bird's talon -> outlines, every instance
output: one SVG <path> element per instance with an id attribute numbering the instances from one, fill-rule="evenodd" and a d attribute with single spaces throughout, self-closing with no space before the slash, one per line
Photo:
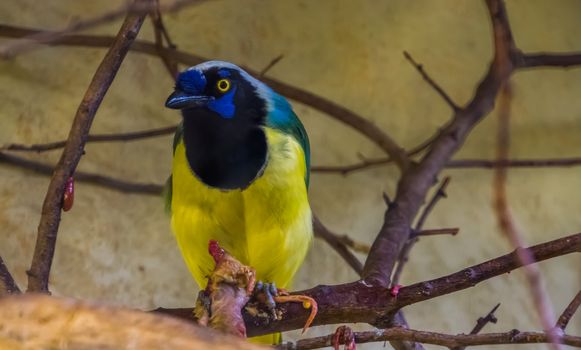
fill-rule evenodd
<path id="1" fill-rule="evenodd" d="M 318 311 L 318 305 L 316 301 L 312 298 L 308 296 L 302 295 L 280 295 L 274 298 L 277 303 L 290 302 L 301 302 L 305 309 L 311 309 L 310 314 L 303 328 L 302 333 L 306 332 L 312 323 Z"/>

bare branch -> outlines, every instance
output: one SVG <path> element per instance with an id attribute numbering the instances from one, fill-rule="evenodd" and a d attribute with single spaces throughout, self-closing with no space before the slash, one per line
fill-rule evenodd
<path id="1" fill-rule="evenodd" d="M 314 298 L 318 303 L 319 311 L 313 325 L 362 322 L 371 324 L 378 327 L 390 320 L 392 315 L 403 307 L 476 286 L 478 283 L 514 270 L 522 266 L 515 251 L 503 256 L 469 267 L 449 275 L 403 287 L 396 298 L 390 296 L 388 288 L 369 284 L 363 281 L 331 286 L 321 285 L 309 290 L 299 291 L 295 294 L 307 295 Z M 280 305 L 279 311 L 283 317 L 279 320 L 268 322 L 261 318 L 245 314 L 245 321 L 249 335 L 259 335 L 302 328 L 308 317 L 308 312 L 300 305 L 292 305 Z M 572 253 L 581 252 L 581 232 L 573 235 L 527 248 L 534 257 L 536 262 Z M 160 309 L 156 311 L 170 314 L 182 318 L 192 320 L 192 308 L 172 309 Z"/>
<path id="2" fill-rule="evenodd" d="M 135 141 L 154 137 L 163 136 L 175 133 L 176 127 L 172 126 L 170 127 L 166 127 L 148 130 L 133 132 L 109 134 L 102 134 L 88 135 L 86 143 L 101 142 Z M 47 143 L 27 145 L 21 144 L 8 144 L 0 147 L 0 152 L 7 150 L 10 151 L 22 151 L 39 152 L 37 153 L 63 148 L 66 144 L 66 140 Z"/>
<path id="3" fill-rule="evenodd" d="M 565 53 L 561 54 L 551 53 L 530 53 L 528 54 L 521 54 L 518 60 L 516 60 L 517 67 L 522 69 L 535 68 L 557 67 L 558 68 L 572 68 L 581 65 L 581 53 Z"/>
<path id="4" fill-rule="evenodd" d="M 316 236 L 326 241 L 338 254 L 342 256 L 345 261 L 351 266 L 358 276 L 360 276 L 362 271 L 363 267 L 361 263 L 357 257 L 351 253 L 347 247 L 338 237 L 338 236 L 327 229 L 318 218 L 317 216 L 313 215 L 313 227 L 315 235 Z"/>
<path id="5" fill-rule="evenodd" d="M 28 291 L 35 292 L 48 292 L 48 280 L 56 243 L 56 239 L 61 216 L 62 199 L 67 181 L 73 175 L 77 165 L 83 153 L 83 148 L 96 112 L 133 41 L 137 35 L 146 14 L 132 14 L 127 16 L 117 36 L 117 40 L 112 45 L 97 70 L 76 113 L 67 142 L 54 172 L 44 201 L 31 268 L 28 272 Z M 140 4 L 146 1 L 139 1 Z"/>
<path id="6" fill-rule="evenodd" d="M 354 332 L 356 343 L 380 342 L 397 340 L 404 341 L 413 341 L 428 344 L 438 345 L 450 348 L 458 347 L 484 345 L 521 344 L 550 343 L 549 337 L 546 333 L 536 332 L 522 332 L 515 330 L 503 333 L 471 334 L 461 334 L 453 335 L 433 332 L 414 330 L 397 327 L 381 330 L 361 332 Z M 294 343 L 290 342 L 277 346 L 276 349 L 281 350 L 308 350 L 332 346 L 333 333 L 331 335 L 299 340 Z M 577 347 L 581 347 L 581 337 L 566 335 L 561 340 L 563 344 Z"/>
<path id="7" fill-rule="evenodd" d="M 438 83 L 435 82 L 427 73 L 424 69 L 422 65 L 417 63 L 407 51 L 403 52 L 405 58 L 411 63 L 420 74 L 425 81 L 439 94 L 452 109 L 454 111 L 461 109 L 451 98 Z"/>
<path id="8" fill-rule="evenodd" d="M 167 53 L 164 49 L 164 40 L 166 40 L 168 45 L 170 49 L 175 49 L 176 47 L 173 43 L 165 26 L 162 18 L 159 0 L 154 0 L 154 6 L 155 8 L 151 10 L 150 16 L 152 20 L 154 31 L 155 44 L 158 51 L 159 56 L 171 77 L 174 81 L 178 75 L 178 68 L 177 64 Z"/>
<path id="9" fill-rule="evenodd" d="M 0 58 L 10 58 L 35 48 L 40 44 L 50 44 L 71 33 L 82 31 L 93 27 L 113 21 L 127 14 L 144 15 L 156 8 L 154 3 L 151 2 L 145 3 L 134 2 L 97 16 L 72 23 L 64 29 L 60 31 L 40 31 L 36 33 L 0 46 Z M 175 0 L 175 1 L 160 7 L 160 11 L 175 11 L 187 5 L 204 2 L 204 0 Z"/>
<path id="10" fill-rule="evenodd" d="M 499 302 L 485 317 L 479 317 L 476 324 L 469 334 L 477 334 L 489 323 L 497 323 L 497 319 L 495 315 L 494 316 L 495 311 L 499 308 L 500 304 Z M 458 346 L 451 349 L 452 350 L 464 350 L 466 346 Z"/>
<path id="11" fill-rule="evenodd" d="M 454 236 L 457 235 L 460 229 L 458 228 L 441 228 L 439 229 L 427 229 L 418 231 L 414 231 L 413 234 L 414 237 L 424 236 L 443 235 L 450 235 Z"/>
<path id="12" fill-rule="evenodd" d="M 18 294 L 21 292 L 18 286 L 11 275 L 1 256 L 0 258 L 0 297 L 10 294 Z"/>
<path id="13" fill-rule="evenodd" d="M 80 171 L 75 171 L 75 181 L 80 182 L 84 182 L 110 189 L 125 193 L 133 193 L 160 196 L 163 190 L 163 185 L 159 184 L 140 183 L 127 181 L 99 174 Z M 54 166 L 43 163 L 0 152 L 0 163 L 6 164 L 10 166 L 15 166 L 32 171 L 39 174 L 50 176 L 54 173 Z"/>
<path id="14" fill-rule="evenodd" d="M 281 54 L 271 60 L 259 73 L 259 76 L 262 77 L 271 69 L 277 64 L 285 57 L 283 56 L 285 55 Z"/>
<path id="15" fill-rule="evenodd" d="M 575 297 L 566 308 L 560 316 L 556 324 L 556 328 L 557 327 L 564 331 L 570 320 L 577 310 L 581 304 L 581 291 L 579 291 Z"/>
<path id="16" fill-rule="evenodd" d="M 506 191 L 506 181 L 507 173 L 506 168 L 500 166 L 496 168 L 494 176 L 494 201 L 493 205 L 501 230 L 508 239 L 510 243 L 517 251 L 517 257 L 524 266 L 524 273 L 527 278 L 534 302 L 536 308 L 543 327 L 548 332 L 552 344 L 551 348 L 556 350 L 560 349 L 559 342 L 560 335 L 552 328 L 556 322 L 554 310 L 543 284 L 542 277 L 538 267 L 535 263 L 534 257 L 528 251 L 517 249 L 525 245 L 523 233 L 517 225 L 511 211 L 508 201 Z M 512 93 L 510 84 L 507 80 L 500 96 L 499 117 L 497 141 L 497 160 L 503 160 L 508 158 L 510 141 L 510 107 L 512 99 Z"/>

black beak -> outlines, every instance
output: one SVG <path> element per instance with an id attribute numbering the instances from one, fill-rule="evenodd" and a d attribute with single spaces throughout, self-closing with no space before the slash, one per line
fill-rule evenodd
<path id="1" fill-rule="evenodd" d="M 200 96 L 190 95 L 179 90 L 175 90 L 168 98 L 166 101 L 165 106 L 172 109 L 178 109 L 191 108 L 205 106 L 211 99 L 211 97 L 205 96 Z"/>

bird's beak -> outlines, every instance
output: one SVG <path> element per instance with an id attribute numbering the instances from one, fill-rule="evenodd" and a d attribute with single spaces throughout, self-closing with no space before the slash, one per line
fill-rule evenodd
<path id="1" fill-rule="evenodd" d="M 190 95 L 184 92 L 179 90 L 175 90 L 168 98 L 166 101 L 165 106 L 169 108 L 175 109 L 179 109 L 199 107 L 207 105 L 211 98 L 207 96 Z"/>

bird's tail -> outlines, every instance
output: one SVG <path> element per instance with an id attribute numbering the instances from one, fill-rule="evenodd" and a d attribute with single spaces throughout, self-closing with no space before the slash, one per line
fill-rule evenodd
<path id="1" fill-rule="evenodd" d="M 272 334 L 268 334 L 266 335 L 249 338 L 249 341 L 256 344 L 272 345 L 276 345 L 281 343 L 282 341 L 282 334 L 280 333 L 276 333 Z"/>

